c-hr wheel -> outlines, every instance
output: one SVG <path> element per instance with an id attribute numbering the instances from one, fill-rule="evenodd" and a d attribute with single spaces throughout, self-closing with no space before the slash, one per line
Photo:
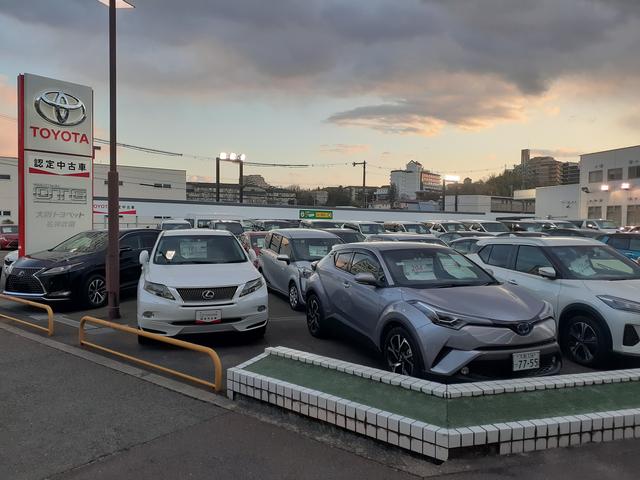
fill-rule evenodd
<path id="1" fill-rule="evenodd" d="M 424 369 L 421 353 L 413 339 L 404 327 L 394 327 L 386 334 L 383 346 L 382 353 L 388 370 L 395 373 L 412 376 L 420 376 Z"/>
<path id="2" fill-rule="evenodd" d="M 300 303 L 300 296 L 298 288 L 296 284 L 293 281 L 289 286 L 288 294 L 290 307 L 294 310 L 299 310 L 301 306 Z"/>
<path id="3" fill-rule="evenodd" d="M 323 308 L 317 295 L 313 294 L 310 294 L 306 303 L 306 317 L 308 329 L 311 335 L 317 338 L 322 338 L 327 336 L 327 331 Z"/>
<path id="4" fill-rule="evenodd" d="M 611 347 L 610 334 L 606 326 L 604 326 L 598 321 L 590 317 L 584 316 L 576 316 L 569 319 L 563 327 L 561 337 L 561 343 L 564 354 L 568 356 L 570 360 L 582 365 L 589 367 L 595 367 L 602 366 L 609 358 L 611 351 Z"/>

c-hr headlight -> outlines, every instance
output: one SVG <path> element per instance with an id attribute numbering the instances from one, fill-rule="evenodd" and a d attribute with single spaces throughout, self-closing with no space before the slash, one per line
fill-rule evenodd
<path id="1" fill-rule="evenodd" d="M 609 295 L 601 295 L 597 297 L 606 304 L 612 308 L 619 310 L 640 314 L 640 303 L 630 300 L 622 298 Z"/>
<path id="2" fill-rule="evenodd" d="M 452 313 L 439 310 L 421 301 L 416 301 L 411 304 L 425 314 L 431 321 L 433 323 L 439 326 L 452 329 L 459 330 L 468 323 L 462 318 Z"/>
<path id="3" fill-rule="evenodd" d="M 541 312 L 539 313 L 538 318 L 541 320 L 553 319 L 554 317 L 554 313 L 552 305 L 548 302 L 544 301 L 544 306 Z"/>

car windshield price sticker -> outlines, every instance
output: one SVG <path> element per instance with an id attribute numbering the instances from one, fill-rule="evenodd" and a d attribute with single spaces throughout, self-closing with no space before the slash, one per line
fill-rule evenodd
<path id="1" fill-rule="evenodd" d="M 400 263 L 403 273 L 407 280 L 417 281 L 428 280 L 435 280 L 436 278 L 434 271 L 433 258 L 427 257 L 428 258 L 411 259 L 405 260 Z"/>

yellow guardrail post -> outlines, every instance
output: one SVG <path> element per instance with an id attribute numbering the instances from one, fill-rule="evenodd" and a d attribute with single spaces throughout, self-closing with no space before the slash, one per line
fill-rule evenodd
<path id="1" fill-rule="evenodd" d="M 41 326 L 28 321 L 22 320 L 0 312 L 0 318 L 5 318 L 31 327 L 40 330 L 47 332 L 48 336 L 52 336 L 54 333 L 54 321 L 53 312 L 50 306 L 40 303 L 16 297 L 0 294 L 0 299 L 22 304 L 47 311 L 46 312 L 48 317 L 48 324 L 47 328 Z"/>
<path id="2" fill-rule="evenodd" d="M 177 339 L 148 332 L 138 329 L 108 321 L 89 316 L 85 316 L 80 320 L 79 331 L 79 341 L 80 345 L 91 347 L 145 366 L 150 367 L 205 386 L 212 388 L 216 391 L 222 390 L 222 365 L 218 354 L 211 348 Z M 116 330 L 152 339 L 159 342 L 168 344 L 203 353 L 209 356 L 213 363 L 214 367 L 214 382 L 210 382 L 166 367 L 113 350 L 86 340 L 84 327 L 86 323 L 107 327 Z"/>

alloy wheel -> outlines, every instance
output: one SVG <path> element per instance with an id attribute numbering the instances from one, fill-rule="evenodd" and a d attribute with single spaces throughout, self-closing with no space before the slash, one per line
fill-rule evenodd
<path id="1" fill-rule="evenodd" d="M 314 296 L 309 301 L 307 308 L 307 322 L 309 330 L 313 333 L 318 332 L 320 328 L 320 309 L 318 301 Z"/>
<path id="2" fill-rule="evenodd" d="M 289 289 L 289 298 L 290 306 L 294 309 L 298 308 L 299 301 L 298 290 L 295 284 L 292 284 Z"/>
<path id="3" fill-rule="evenodd" d="M 414 358 L 412 349 L 408 339 L 401 334 L 397 333 L 389 338 L 386 348 L 386 357 L 389 370 L 395 373 L 400 373 L 404 375 L 412 375 L 414 368 Z"/>
<path id="4" fill-rule="evenodd" d="M 87 292 L 89 301 L 94 305 L 101 305 L 105 301 L 106 297 L 106 286 L 105 281 L 101 278 L 95 278 L 89 283 Z"/>
<path id="5" fill-rule="evenodd" d="M 568 333 L 568 346 L 571 353 L 576 359 L 583 363 L 591 363 L 596 356 L 599 342 L 597 334 L 593 328 L 588 323 L 579 321 L 572 324 Z"/>

